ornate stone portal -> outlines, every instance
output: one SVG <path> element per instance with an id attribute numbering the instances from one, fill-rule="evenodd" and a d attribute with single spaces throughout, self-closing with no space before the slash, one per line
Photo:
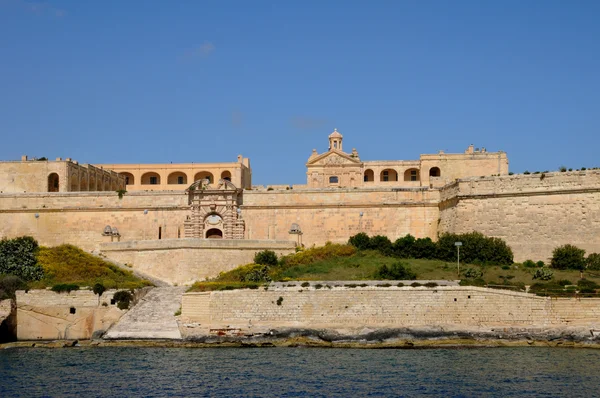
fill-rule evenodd
<path id="1" fill-rule="evenodd" d="M 192 213 L 185 222 L 185 236 L 191 238 L 212 238 L 235 239 L 244 239 L 245 224 L 239 208 L 241 202 L 243 190 L 235 187 L 230 181 L 222 179 L 215 185 L 211 185 L 209 180 L 203 179 L 193 183 L 187 190 Z"/>

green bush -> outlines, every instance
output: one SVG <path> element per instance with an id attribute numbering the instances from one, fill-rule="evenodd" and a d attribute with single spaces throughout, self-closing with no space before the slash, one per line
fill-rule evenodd
<path id="1" fill-rule="evenodd" d="M 600 254 L 598 253 L 592 253 L 587 256 L 586 263 L 586 268 L 589 270 L 600 270 Z"/>
<path id="2" fill-rule="evenodd" d="M 356 249 L 361 250 L 366 250 L 370 248 L 370 239 L 369 237 L 366 233 L 362 232 L 350 237 L 348 243 L 356 248 Z"/>
<path id="3" fill-rule="evenodd" d="M 537 267 L 541 267 L 540 268 L 545 266 L 545 265 L 544 261 L 540 261 L 542 260 L 536 262 Z"/>
<path id="4" fill-rule="evenodd" d="M 437 254 L 437 245 L 428 236 L 427 238 L 420 238 L 415 240 L 411 252 L 411 257 L 419 259 L 423 258 L 424 259 L 432 259 L 436 258 Z"/>
<path id="5" fill-rule="evenodd" d="M 5 276 L 0 276 L 0 300 L 7 299 L 15 299 L 15 292 L 18 290 L 26 290 L 27 286 L 26 282 L 14 275 L 7 275 Z"/>
<path id="6" fill-rule="evenodd" d="M 256 254 L 254 258 L 254 263 L 262 265 L 277 265 L 278 261 L 277 256 L 275 252 L 270 250 L 264 250 L 257 253 Z"/>
<path id="7" fill-rule="evenodd" d="M 478 268 L 467 268 L 464 272 L 464 277 L 468 279 L 478 279 L 482 278 L 483 274 L 482 270 Z"/>
<path id="8" fill-rule="evenodd" d="M 553 277 L 553 271 L 548 268 L 538 268 L 533 275 L 533 279 L 537 279 L 546 281 L 547 280 L 551 280 Z"/>
<path id="9" fill-rule="evenodd" d="M 564 245 L 554 249 L 551 261 L 551 267 L 557 269 L 572 269 L 583 270 L 586 263 L 585 254 L 585 250 L 569 244 Z"/>
<path id="10" fill-rule="evenodd" d="M 240 282 L 271 282 L 271 277 L 269 276 L 270 266 L 257 264 L 253 266 L 245 273 L 240 276 Z"/>
<path id="11" fill-rule="evenodd" d="M 583 289 L 590 289 L 594 290 L 600 288 L 600 285 L 593 281 L 585 279 L 580 279 L 577 283 L 578 288 Z"/>
<path id="12" fill-rule="evenodd" d="M 556 282 L 561 286 L 573 285 L 574 284 L 570 281 L 566 279 L 563 279 Z"/>
<path id="13" fill-rule="evenodd" d="M 32 237 L 26 236 L 10 239 L 4 239 L 0 240 L 0 274 L 9 274 L 14 275 L 26 281 L 36 281 L 44 278 L 44 271 L 37 263 L 37 253 L 39 249 L 37 241 Z"/>
<path id="14" fill-rule="evenodd" d="M 527 268 L 533 268 L 537 267 L 537 264 L 531 260 L 528 259 L 523 262 L 523 266 Z"/>
<path id="15" fill-rule="evenodd" d="M 52 286 L 51 290 L 58 293 L 66 292 L 69 293 L 72 291 L 79 290 L 79 286 L 75 284 L 63 283 L 65 284 L 57 284 L 53 286 Z"/>
<path id="16" fill-rule="evenodd" d="M 392 243 L 388 237 L 381 235 L 371 237 L 369 243 L 369 248 L 378 251 L 382 254 L 389 257 L 392 253 Z"/>
<path id="17" fill-rule="evenodd" d="M 416 241 L 416 239 L 412 235 L 408 234 L 405 237 L 399 238 L 394 242 L 393 247 L 393 253 L 396 257 L 403 258 L 411 258 L 413 253 L 413 247 Z"/>
<path id="18" fill-rule="evenodd" d="M 437 257 L 441 260 L 448 261 L 457 261 L 457 249 L 454 242 L 462 242 L 462 246 L 460 249 L 460 259 L 466 263 L 477 264 L 511 265 L 513 262 L 513 253 L 509 246 L 500 238 L 487 237 L 478 232 L 473 232 L 462 234 L 446 234 L 442 235 L 437 243 L 438 249 Z"/>
<path id="19" fill-rule="evenodd" d="M 103 296 L 102 295 L 106 290 L 105 286 L 100 283 L 96 283 L 93 287 L 93 292 L 99 296 Z"/>
<path id="20" fill-rule="evenodd" d="M 416 279 L 416 274 L 411 271 L 410 267 L 400 262 L 397 262 L 390 265 L 389 267 L 385 264 L 380 267 L 376 273 L 375 278 L 379 279 L 392 280 L 412 280 Z"/>
<path id="21" fill-rule="evenodd" d="M 117 303 L 117 307 L 120 309 L 128 309 L 130 304 L 133 299 L 133 295 L 131 291 L 125 290 L 121 290 L 116 292 L 113 296 L 113 300 Z"/>

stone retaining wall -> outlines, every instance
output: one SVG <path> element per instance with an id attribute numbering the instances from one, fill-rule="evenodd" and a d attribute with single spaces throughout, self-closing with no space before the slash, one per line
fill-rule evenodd
<path id="1" fill-rule="evenodd" d="M 271 290 L 246 290 L 224 291 L 184 294 L 182 302 L 182 319 L 212 328 L 227 327 L 251 328 L 256 326 L 314 328 L 406 327 L 448 326 L 464 328 L 515 327 L 545 327 L 582 326 L 596 328 L 600 325 L 600 299 L 551 299 L 528 294 L 474 287 L 440 287 L 432 288 L 416 287 L 363 287 L 303 288 L 298 285 L 291 288 Z"/>
<path id="2" fill-rule="evenodd" d="M 252 263 L 256 253 L 263 250 L 274 250 L 278 256 L 295 252 L 295 243 L 290 241 L 234 240 L 208 239 L 171 239 L 169 240 L 140 241 L 113 243 L 107 243 L 100 246 L 102 253 L 111 260 L 130 265 L 133 269 L 145 274 L 172 284 L 189 284 L 210 277 L 215 277 L 221 272 L 227 271 L 245 264 Z"/>

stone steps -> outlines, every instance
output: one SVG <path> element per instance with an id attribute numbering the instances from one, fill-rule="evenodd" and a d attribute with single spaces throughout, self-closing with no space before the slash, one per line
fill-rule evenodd
<path id="1" fill-rule="evenodd" d="M 104 335 L 103 339 L 182 339 L 176 318 L 174 314 L 180 309 L 182 296 L 186 289 L 185 287 L 157 287 L 152 289 L 131 309 Z"/>

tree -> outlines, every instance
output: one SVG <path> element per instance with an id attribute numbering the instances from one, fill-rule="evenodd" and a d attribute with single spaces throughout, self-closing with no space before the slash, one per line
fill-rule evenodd
<path id="1" fill-rule="evenodd" d="M 554 249 L 553 254 L 551 261 L 551 267 L 557 269 L 576 269 L 582 271 L 585 267 L 586 262 L 585 257 L 585 250 L 569 244 L 565 244 L 567 245 L 560 246 Z"/>
<path id="2" fill-rule="evenodd" d="M 362 250 L 366 250 L 370 248 L 370 239 L 369 237 L 366 233 L 362 232 L 350 237 L 348 243 L 353 246 L 357 248 L 355 249 Z"/>
<path id="3" fill-rule="evenodd" d="M 371 249 L 378 250 L 382 255 L 388 256 L 392 254 L 392 243 L 388 237 L 382 235 L 378 235 L 371 238 L 370 237 L 369 246 Z"/>
<path id="4" fill-rule="evenodd" d="M 379 279 L 396 280 L 412 280 L 416 279 L 416 274 L 411 270 L 409 266 L 400 262 L 396 262 L 389 267 L 385 264 L 380 267 L 377 272 L 375 276 Z"/>
<path id="5" fill-rule="evenodd" d="M 37 253 L 39 249 L 37 241 L 32 236 L 24 236 L 12 239 L 4 239 L 0 240 L 0 274 L 12 274 L 26 281 L 38 280 L 42 279 L 44 275 L 43 268 L 37 264 Z"/>
<path id="6" fill-rule="evenodd" d="M 276 265 L 278 264 L 278 260 L 277 256 L 275 252 L 270 250 L 264 250 L 257 253 L 256 254 L 254 258 L 254 263 L 262 265 Z"/>

